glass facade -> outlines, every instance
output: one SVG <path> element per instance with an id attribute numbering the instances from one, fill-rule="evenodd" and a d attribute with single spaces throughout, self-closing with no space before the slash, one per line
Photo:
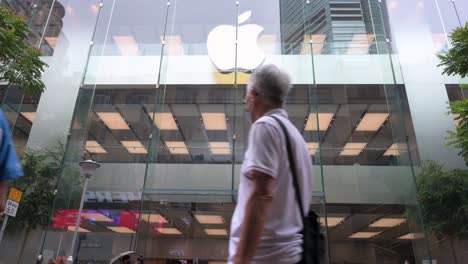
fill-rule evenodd
<path id="1" fill-rule="evenodd" d="M 49 225 L 25 240 L 25 252 L 19 263 L 30 263 L 40 255 L 44 264 L 51 259 L 64 260 L 71 254 L 78 263 L 106 263 L 121 252 L 132 251 L 143 254 L 146 263 L 222 263 L 226 261 L 230 222 L 237 198 L 237 186 L 250 125 L 243 102 L 247 80 L 253 70 L 264 63 L 276 64 L 290 74 L 293 84 L 286 106 L 291 120 L 307 142 L 315 170 L 312 208 L 320 215 L 326 246 L 327 263 L 431 263 L 444 261 L 444 255 L 437 251 L 417 213 L 415 219 L 406 219 L 407 210 L 418 211 L 415 182 L 420 160 L 433 159 L 450 167 L 463 168 L 467 166 L 454 150 L 443 146 L 446 131 L 455 129 L 453 118 L 447 114 L 447 102 L 464 98 L 467 92 L 460 88 L 460 78 L 440 75 L 435 54 L 446 51 L 449 46 L 448 33 L 468 19 L 468 5 L 461 1 L 379 0 L 239 0 L 83 0 L 23 1 L 3 0 L 0 5 L 12 8 L 27 19 L 32 31 L 30 40 L 42 53 L 49 66 L 43 77 L 48 89 L 40 96 L 26 98 L 10 86 L 3 94 L 2 108 L 12 123 L 19 153 L 25 148 L 45 148 L 58 140 L 66 145 L 65 156 Z M 86 157 L 102 163 L 88 185 L 76 246 L 71 245 L 83 186 L 77 164 Z M 0 249 L 0 261 L 19 261 L 16 252 Z"/>

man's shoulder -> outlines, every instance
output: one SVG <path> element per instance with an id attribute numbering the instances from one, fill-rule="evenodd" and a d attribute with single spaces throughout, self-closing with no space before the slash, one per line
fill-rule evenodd
<path id="1" fill-rule="evenodd" d="M 273 119 L 274 118 L 268 115 L 265 115 L 259 118 L 259 119 L 255 121 L 253 125 L 272 124 L 277 122 Z"/>
<path id="2" fill-rule="evenodd" d="M 266 133 L 273 134 L 273 135 L 279 133 L 280 129 L 279 125 L 276 120 L 275 120 L 270 116 L 262 116 L 262 117 L 252 124 L 251 130 L 253 134 L 262 134 Z"/>

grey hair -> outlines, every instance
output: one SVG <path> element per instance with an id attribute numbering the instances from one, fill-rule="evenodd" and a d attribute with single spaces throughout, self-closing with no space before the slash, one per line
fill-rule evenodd
<path id="1" fill-rule="evenodd" d="M 250 77 L 247 88 L 249 92 L 253 87 L 257 93 L 265 98 L 274 104 L 280 104 L 282 105 L 285 101 L 289 91 L 291 87 L 291 83 L 289 75 L 284 71 L 275 65 L 271 64 L 267 64 L 260 67 L 256 69 Z"/>

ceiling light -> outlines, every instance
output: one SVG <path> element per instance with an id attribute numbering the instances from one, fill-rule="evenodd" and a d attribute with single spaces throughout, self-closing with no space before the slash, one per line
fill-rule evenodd
<path id="1" fill-rule="evenodd" d="M 392 11 L 398 7 L 399 2 L 397 1 L 391 1 L 389 4 L 389 9 Z"/>
<path id="2" fill-rule="evenodd" d="M 214 155 L 227 155 L 231 154 L 231 152 L 229 142 L 209 142 L 209 145 L 211 149 L 211 153 Z"/>
<path id="3" fill-rule="evenodd" d="M 178 235 L 182 234 L 178 229 L 174 228 L 158 228 L 156 229 L 160 234 L 171 235 Z"/>
<path id="4" fill-rule="evenodd" d="M 172 113 L 168 112 L 164 113 L 150 113 L 152 119 L 154 114 L 154 122 L 158 129 L 163 130 L 177 130 L 178 128 Z"/>
<path id="5" fill-rule="evenodd" d="M 130 130 L 130 128 L 120 114 L 121 113 L 113 112 L 98 112 L 96 113 L 109 129 L 118 130 Z"/>
<path id="6" fill-rule="evenodd" d="M 126 148 L 129 153 L 136 154 L 147 154 L 147 151 L 143 145 L 140 141 L 121 141 L 121 144 Z"/>
<path id="7" fill-rule="evenodd" d="M 407 234 L 399 237 L 396 239 L 409 240 L 422 238 L 424 237 L 423 234 L 419 233 L 409 233 Z"/>
<path id="8" fill-rule="evenodd" d="M 382 232 L 358 232 L 353 234 L 349 237 L 352 238 L 362 239 L 367 238 L 371 238 L 377 235 Z"/>
<path id="9" fill-rule="evenodd" d="M 205 129 L 210 130 L 227 130 L 227 128 L 226 117 L 224 113 L 202 113 L 202 117 L 205 128 Z"/>
<path id="10" fill-rule="evenodd" d="M 366 147 L 367 143 L 347 143 L 344 147 L 340 154 L 340 156 L 356 156 L 360 154 L 362 150 Z"/>
<path id="11" fill-rule="evenodd" d="M 372 34 L 353 34 L 352 40 L 349 44 L 349 47 L 347 53 L 349 55 L 357 55 L 368 54 L 370 45 L 373 41 L 374 39 L 374 35 Z"/>
<path id="12" fill-rule="evenodd" d="M 360 122 L 356 129 L 356 131 L 377 131 L 383 124 L 387 119 L 389 115 L 388 113 L 366 113 Z"/>
<path id="13" fill-rule="evenodd" d="M 222 216 L 218 215 L 198 215 L 198 214 L 194 216 L 200 224 L 223 224 L 224 222 Z"/>
<path id="14" fill-rule="evenodd" d="M 56 48 L 58 37 L 45 37 L 46 42 L 54 49 Z"/>
<path id="15" fill-rule="evenodd" d="M 33 123 L 34 123 L 35 118 L 36 116 L 36 112 L 21 112 L 21 115 L 30 122 Z"/>
<path id="16" fill-rule="evenodd" d="M 309 154 L 313 156 L 319 148 L 319 146 L 318 142 L 307 142 L 307 147 L 309 151 Z"/>
<path id="17" fill-rule="evenodd" d="M 227 235 L 227 231 L 224 229 L 205 229 L 205 231 L 208 235 L 215 236 L 225 236 Z"/>
<path id="18" fill-rule="evenodd" d="M 167 47 L 166 54 L 169 55 L 174 55 L 183 56 L 185 52 L 184 51 L 184 46 L 180 35 L 164 35 L 166 36 L 161 36 L 161 41 L 165 40 L 165 47 Z"/>
<path id="19" fill-rule="evenodd" d="M 113 220 L 111 218 L 107 217 L 104 215 L 100 213 L 83 213 L 82 216 L 87 219 L 92 221 L 99 222 L 113 222 Z"/>
<path id="20" fill-rule="evenodd" d="M 383 155 L 384 156 L 398 156 L 405 152 L 406 152 L 406 144 L 402 143 L 393 143 L 389 148 Z"/>
<path id="21" fill-rule="evenodd" d="M 320 34 L 313 34 L 312 37 L 312 46 L 313 54 L 317 55 L 322 53 L 322 50 L 325 43 L 326 35 Z"/>
<path id="22" fill-rule="evenodd" d="M 90 8 L 93 13 L 97 13 L 99 9 L 99 8 L 96 4 L 92 4 Z"/>
<path id="23" fill-rule="evenodd" d="M 135 231 L 126 227 L 114 227 L 108 226 L 107 228 L 113 231 L 113 232 L 120 233 L 135 233 Z"/>
<path id="24" fill-rule="evenodd" d="M 166 145 L 168 148 L 170 153 L 173 154 L 189 154 L 189 152 L 184 142 L 182 141 L 165 141 Z"/>
<path id="25" fill-rule="evenodd" d="M 132 36 L 113 36 L 114 42 L 116 43 L 121 55 L 126 56 L 137 56 L 139 55 L 139 51 L 138 46 L 134 37 Z"/>
<path id="26" fill-rule="evenodd" d="M 399 218 L 398 218 L 382 218 L 378 220 L 370 225 L 370 227 L 394 227 L 403 223 L 407 220 Z"/>
<path id="27" fill-rule="evenodd" d="M 168 223 L 168 222 L 162 215 L 158 214 L 141 214 L 141 220 L 142 220 L 149 223 Z"/>
<path id="28" fill-rule="evenodd" d="M 327 217 L 327 226 L 329 227 L 333 227 L 339 225 L 340 223 L 344 221 L 345 217 Z M 320 217 L 320 223 L 323 225 L 325 225 L 325 219 L 324 217 Z"/>
<path id="29" fill-rule="evenodd" d="M 311 46 L 310 44 L 312 43 L 312 45 L 313 54 L 317 55 L 322 53 L 322 50 L 325 42 L 326 36 L 327 35 L 319 34 L 314 34 L 310 35 L 306 34 L 308 35 L 304 35 L 304 37 L 300 54 L 311 54 L 310 48 Z"/>
<path id="30" fill-rule="evenodd" d="M 308 131 L 315 131 L 317 130 L 322 131 L 326 131 L 328 128 L 333 118 L 334 114 L 335 113 L 317 113 L 319 114 L 314 113 L 310 113 L 306 124 L 305 130 Z M 317 115 L 318 117 L 319 122 L 319 126 L 317 129 Z"/>
<path id="31" fill-rule="evenodd" d="M 86 147 L 85 145 L 86 151 L 88 151 L 89 153 L 93 153 L 100 154 L 107 153 L 107 151 L 96 141 L 89 141 L 89 139 L 86 143 Z"/>
<path id="32" fill-rule="evenodd" d="M 82 232 L 85 233 L 92 232 L 84 228 L 80 227 L 78 227 L 78 232 Z M 75 226 L 68 226 L 68 231 L 74 232 L 75 230 Z"/>

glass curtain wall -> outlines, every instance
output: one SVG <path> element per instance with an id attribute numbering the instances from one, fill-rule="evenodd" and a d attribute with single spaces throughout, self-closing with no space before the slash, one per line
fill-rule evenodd
<path id="1" fill-rule="evenodd" d="M 315 166 L 313 208 L 320 216 L 328 247 L 326 254 L 328 263 L 403 263 L 418 263 L 429 258 L 424 232 L 418 218 L 415 196 L 412 154 L 417 156 L 417 148 L 411 148 L 413 129 L 399 65 L 393 54 L 387 26 L 388 16 L 380 1 L 325 1 L 319 5 L 312 1 L 263 1 L 107 0 L 96 3 L 97 19 L 73 117 L 64 165 L 54 205 L 54 215 L 41 248 L 43 259 L 64 259 L 71 254 L 78 263 L 105 262 L 122 252 L 135 250 L 143 255 L 148 263 L 168 263 L 181 260 L 204 263 L 226 260 L 230 221 L 235 206 L 240 170 L 250 125 L 242 102 L 248 77 L 252 70 L 262 64 L 271 63 L 278 65 L 291 75 L 294 84 L 286 105 L 290 118 L 303 135 Z M 101 163 L 84 194 L 84 211 L 78 231 L 74 227 L 83 187 L 77 164 L 84 158 L 92 158 Z M 409 221 L 404 218 L 407 208 L 416 211 L 416 220 Z M 72 248 L 73 231 L 80 233 Z"/>
<path id="2" fill-rule="evenodd" d="M 387 10 L 385 2 L 377 1 L 329 1 L 328 5 L 315 7 L 324 11 L 321 20 L 311 11 L 310 27 L 305 29 L 311 32 L 312 53 L 315 85 L 312 105 L 315 109 L 319 142 L 320 162 L 323 172 L 327 217 L 329 256 L 331 263 L 419 263 L 430 258 L 424 233 L 419 217 L 414 183 L 413 158 L 417 157 L 411 118 L 405 93 L 405 88 L 397 60 L 393 53 L 392 42 Z M 404 219 L 407 211 L 415 212 L 415 219 Z M 328 21 L 329 29 L 313 22 Z"/>
<path id="3" fill-rule="evenodd" d="M 91 40 L 91 32 L 95 25 L 99 1 L 89 0 L 84 1 L 50 0 L 25 1 L 21 0 L 0 1 L 1 6 L 12 10 L 17 14 L 23 17 L 31 30 L 28 40 L 33 47 L 41 50 L 42 54 L 41 59 L 48 64 L 42 78 L 46 86 L 46 91 L 42 94 L 26 96 L 19 91 L 18 87 L 8 87 L 2 95 L 2 109 L 5 113 L 12 127 L 13 138 L 18 154 L 22 154 L 26 148 L 43 151 L 58 147 L 58 143 L 66 142 L 70 120 L 76 100 L 76 95 L 85 64 L 85 60 L 88 56 L 89 44 Z M 3 260 L 9 263 L 28 263 L 34 260 L 44 244 L 44 231 L 41 226 L 24 232 L 24 228 L 17 227 L 14 223 L 7 228 L 1 254 Z M 65 123 L 63 116 L 67 111 L 68 106 L 70 115 Z M 57 188 L 55 175 L 49 175 L 55 179 L 50 184 Z M 60 127 L 68 127 L 64 133 L 59 133 Z M 62 103 L 62 107 L 55 108 L 53 107 Z M 58 191 L 58 197 L 62 197 L 62 193 Z M 46 127 L 41 131 L 40 126 Z M 51 252 L 45 250 L 46 255 Z M 75 83 L 73 79 L 79 79 Z"/>
<path id="4" fill-rule="evenodd" d="M 13 140 L 17 151 L 20 155 L 25 151 L 30 132 L 35 119 L 37 109 L 41 94 L 38 94 L 26 96 L 20 91 L 19 87 L 5 84 L 0 87 L 1 91 L 1 107 L 12 128 Z M 8 9 L 24 19 L 32 31 L 28 38 L 28 40 L 33 47 L 39 48 L 41 40 L 41 35 L 44 29 L 47 25 L 47 15 L 51 9 L 52 1 L 39 1 L 10 0 L 6 1 L 0 1 L 0 7 Z M 55 20 L 60 24 L 64 15 L 64 10 L 62 5 L 57 4 L 56 7 L 62 7 L 61 12 L 55 12 Z"/>

